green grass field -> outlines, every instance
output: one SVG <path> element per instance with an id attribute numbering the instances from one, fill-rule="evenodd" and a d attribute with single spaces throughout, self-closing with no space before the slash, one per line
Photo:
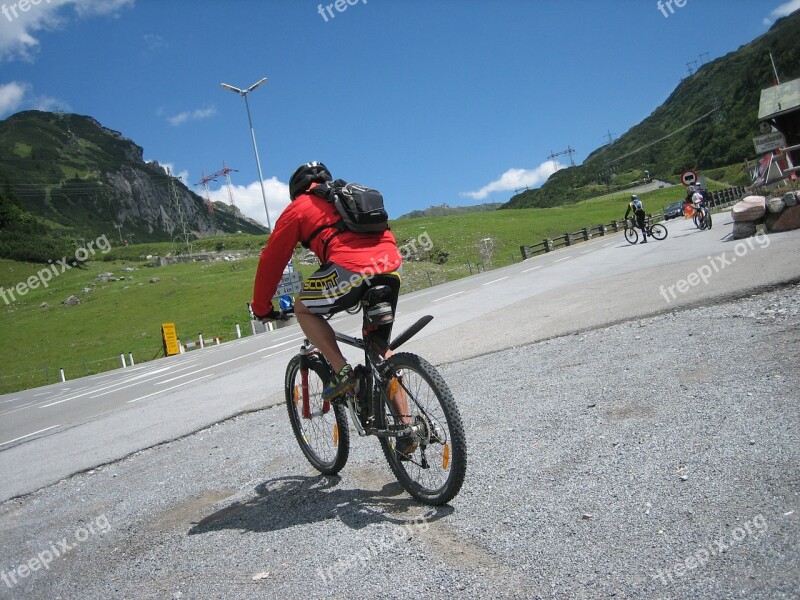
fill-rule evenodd
<path id="1" fill-rule="evenodd" d="M 247 251 L 254 254 L 241 260 L 185 263 L 161 267 L 148 267 L 147 255 L 165 255 L 177 249 L 171 244 L 148 244 L 114 248 L 106 255 L 99 254 L 83 268 L 73 268 L 51 279 L 47 288 L 41 286 L 12 301 L 6 291 L 6 301 L 0 296 L 0 394 L 57 381 L 59 368 L 64 368 L 68 379 L 122 366 L 118 355 L 132 353 L 137 363 L 155 358 L 161 352 L 161 323 L 174 322 L 182 341 L 196 340 L 199 332 L 207 339 L 219 336 L 226 340 L 235 339 L 235 324 L 240 324 L 244 336 L 250 333 L 245 303 L 250 299 L 258 252 L 266 236 L 232 235 L 198 241 L 192 251 L 213 250 L 222 242 L 226 251 Z M 496 268 L 520 260 L 519 246 L 622 218 L 630 195 L 620 194 L 558 208 L 491 211 L 454 216 L 407 219 L 392 222 L 392 229 L 401 246 L 406 240 L 431 241 L 435 253 L 448 253 L 445 264 L 407 261 L 404 265 L 404 293 L 465 276 L 482 268 Z M 9 291 L 47 266 L 0 260 L 0 287 Z M 672 201 L 682 199 L 684 188 L 675 186 L 640 195 L 648 212 L 658 212 Z M 494 249 L 490 263 L 482 261 L 479 249 L 485 238 L 492 238 Z M 92 285 L 98 274 L 109 271 L 125 280 Z M 72 294 L 82 299 L 79 305 L 66 306 L 61 303 Z M 314 270 L 313 265 L 301 267 L 305 275 Z M 124 267 L 135 267 L 133 272 L 121 272 Z M 148 282 L 158 276 L 158 283 Z"/>

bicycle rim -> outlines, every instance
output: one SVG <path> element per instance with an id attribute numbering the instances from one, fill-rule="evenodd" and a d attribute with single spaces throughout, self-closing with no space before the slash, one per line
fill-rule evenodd
<path id="1" fill-rule="evenodd" d="M 302 372 L 300 368 L 300 355 L 296 355 L 287 366 L 285 386 L 286 401 L 291 425 L 296 438 L 305 456 L 314 468 L 327 475 L 338 473 L 346 464 L 349 454 L 350 439 L 345 406 L 323 402 L 321 395 L 323 389 L 330 376 L 330 370 L 327 364 L 317 357 L 309 357 L 308 384 L 308 414 L 304 415 Z"/>
<path id="2" fill-rule="evenodd" d="M 389 371 L 400 375 L 390 380 L 382 392 L 376 391 L 383 426 L 400 425 L 402 420 L 388 398 L 406 396 L 409 416 L 417 428 L 417 433 L 412 436 L 418 447 L 404 455 L 397 448 L 403 446 L 404 438 L 382 437 L 380 441 L 386 458 L 397 479 L 410 495 L 421 502 L 432 505 L 440 505 L 450 501 L 459 491 L 465 478 L 467 459 L 466 441 L 460 414 L 448 386 L 435 368 L 422 358 L 408 353 L 400 353 L 391 357 L 388 362 Z"/>
<path id="3" fill-rule="evenodd" d="M 631 244 L 635 244 L 638 240 L 638 232 L 633 228 L 626 228 L 624 234 L 625 239 Z"/>
<path id="4" fill-rule="evenodd" d="M 706 216 L 705 223 L 706 221 L 706 229 L 710 230 L 712 227 L 712 217 L 710 212 L 708 212 Z"/>
<path id="5" fill-rule="evenodd" d="M 668 230 L 663 225 L 659 224 L 653 224 L 650 230 L 650 233 L 654 239 L 658 240 L 662 240 L 666 238 L 668 234 Z"/>

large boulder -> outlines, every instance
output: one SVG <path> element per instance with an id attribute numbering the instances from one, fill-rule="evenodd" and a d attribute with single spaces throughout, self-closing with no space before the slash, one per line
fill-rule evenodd
<path id="1" fill-rule="evenodd" d="M 796 192 L 788 192 L 782 197 L 786 207 L 792 207 L 798 205 L 797 194 Z"/>
<path id="2" fill-rule="evenodd" d="M 782 232 L 796 229 L 800 229 L 800 205 L 796 205 L 791 207 L 788 207 L 779 214 L 771 214 L 767 216 L 766 223 L 767 227 L 770 232 Z"/>
<path id="3" fill-rule="evenodd" d="M 734 222 L 753 222 L 762 218 L 766 211 L 766 198 L 763 196 L 747 196 L 733 206 L 732 211 L 732 217 Z"/>
<path id="4" fill-rule="evenodd" d="M 740 222 L 734 222 L 733 227 L 733 239 L 740 239 L 744 238 L 751 237 L 756 234 L 756 223 L 753 221 L 744 221 Z"/>
<path id="5" fill-rule="evenodd" d="M 783 199 L 778 197 L 770 197 L 766 202 L 766 207 L 769 213 L 777 214 L 783 211 L 785 207 L 785 203 Z"/>

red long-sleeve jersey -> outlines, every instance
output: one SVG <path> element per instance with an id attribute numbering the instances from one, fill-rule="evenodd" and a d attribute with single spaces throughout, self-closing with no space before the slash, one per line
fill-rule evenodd
<path id="1" fill-rule="evenodd" d="M 342 219 L 334 205 L 315 195 L 303 194 L 292 201 L 279 217 L 265 247 L 261 253 L 256 275 L 251 305 L 255 314 L 264 315 L 270 311 L 271 303 L 279 282 L 297 244 L 308 240 L 313 232 L 323 225 L 333 225 Z M 333 235 L 338 231 L 332 227 L 323 230 L 311 240 L 310 249 L 319 257 L 324 256 L 326 261 L 337 264 L 351 271 L 360 272 L 368 269 L 371 274 L 389 272 L 400 267 L 402 261 L 394 236 L 389 230 L 380 233 L 366 234 L 346 231 Z M 324 242 L 330 240 L 326 248 Z"/>

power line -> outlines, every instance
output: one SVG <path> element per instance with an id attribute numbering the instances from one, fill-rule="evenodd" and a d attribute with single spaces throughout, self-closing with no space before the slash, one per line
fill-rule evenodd
<path id="1" fill-rule="evenodd" d="M 690 126 L 702 120 L 718 110 L 720 108 L 715 106 L 713 109 L 691 122 L 660 138 L 654 141 L 644 145 L 622 156 L 605 163 L 608 165 L 612 164 L 641 151 L 659 142 L 669 138 Z"/>

